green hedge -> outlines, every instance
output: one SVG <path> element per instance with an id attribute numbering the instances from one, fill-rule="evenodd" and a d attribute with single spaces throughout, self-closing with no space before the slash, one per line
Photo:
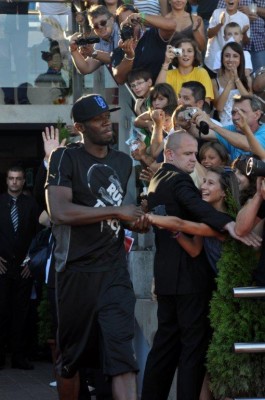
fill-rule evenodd
<path id="1" fill-rule="evenodd" d="M 229 237 L 224 244 L 221 258 L 217 264 L 219 272 L 217 279 L 217 290 L 213 295 L 210 306 L 210 319 L 213 330 L 213 336 L 207 353 L 207 367 L 210 377 L 210 385 L 215 399 L 231 398 L 241 396 L 265 397 L 265 353 L 250 354 L 233 352 L 233 343 L 238 342 L 265 342 L 265 298 L 233 298 L 232 288 L 236 287 L 252 286 L 253 282 L 253 271 L 257 263 L 257 253 L 252 249 Z"/>

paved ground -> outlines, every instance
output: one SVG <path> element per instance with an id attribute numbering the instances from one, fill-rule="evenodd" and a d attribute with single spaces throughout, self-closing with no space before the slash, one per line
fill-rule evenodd
<path id="1" fill-rule="evenodd" d="M 16 369 L 12 369 L 8 367 L 0 371 L 0 400 L 58 400 L 57 392 L 56 388 L 49 387 L 49 382 L 53 380 L 52 368 L 52 364 L 47 362 L 34 362 L 35 369 L 28 371 Z"/>

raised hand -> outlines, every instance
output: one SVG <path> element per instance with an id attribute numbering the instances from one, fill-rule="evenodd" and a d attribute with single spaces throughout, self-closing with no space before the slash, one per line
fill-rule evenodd
<path id="1" fill-rule="evenodd" d="M 152 178 L 154 174 L 154 170 L 153 172 L 152 168 L 148 167 L 146 169 L 142 169 L 142 171 L 141 171 L 139 176 L 140 180 L 141 180 L 145 181 L 150 182 L 150 181 Z"/>
<path id="2" fill-rule="evenodd" d="M 233 119 L 233 121 L 237 128 L 244 133 L 245 130 L 249 127 L 246 116 L 239 108 L 235 107 L 234 106 L 234 111 L 236 111 L 239 117 Z"/>
<path id="3" fill-rule="evenodd" d="M 244 236 L 238 236 L 235 232 L 235 222 L 233 221 L 229 222 L 231 223 L 226 224 L 225 229 L 229 232 L 230 236 L 242 242 L 248 246 L 259 247 L 261 246 L 262 238 L 253 232 L 251 232 L 248 234 Z"/>
<path id="4" fill-rule="evenodd" d="M 48 160 L 52 151 L 58 148 L 58 147 L 62 147 L 65 146 L 66 140 L 67 139 L 63 139 L 61 143 L 59 143 L 59 130 L 53 126 L 52 126 L 44 128 L 46 130 L 42 132 L 42 136 L 44 145 L 45 156 L 45 160 Z"/>
<path id="5" fill-rule="evenodd" d="M 220 22 L 224 27 L 225 23 L 225 11 L 223 11 L 220 15 L 219 20 Z"/>

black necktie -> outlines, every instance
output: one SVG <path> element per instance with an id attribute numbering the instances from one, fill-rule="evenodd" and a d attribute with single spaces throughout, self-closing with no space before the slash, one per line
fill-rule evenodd
<path id="1" fill-rule="evenodd" d="M 18 226 L 18 212 L 17 203 L 16 205 L 17 198 L 12 197 L 11 210 L 11 218 L 14 230 L 16 233 Z"/>

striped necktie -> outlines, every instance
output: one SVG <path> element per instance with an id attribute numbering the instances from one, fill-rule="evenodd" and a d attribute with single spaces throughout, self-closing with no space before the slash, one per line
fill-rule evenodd
<path id="1" fill-rule="evenodd" d="M 12 200 L 11 207 L 11 218 L 14 230 L 16 233 L 18 226 L 18 212 L 17 203 L 17 198 L 12 197 L 11 202 Z"/>

